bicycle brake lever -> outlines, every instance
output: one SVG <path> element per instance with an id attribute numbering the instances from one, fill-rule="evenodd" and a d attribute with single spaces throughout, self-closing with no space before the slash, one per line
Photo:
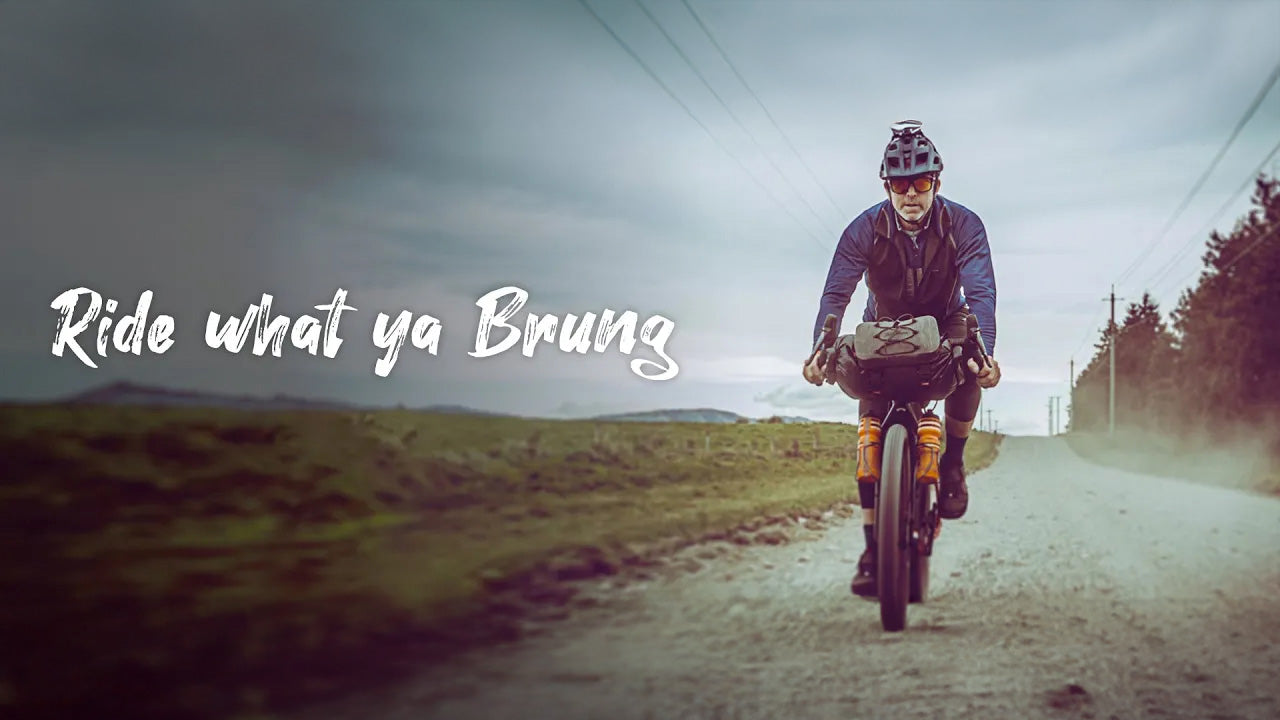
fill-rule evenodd
<path id="1" fill-rule="evenodd" d="M 834 349 L 838 340 L 837 336 L 839 319 L 835 314 L 828 314 L 824 319 L 819 349 L 825 380 L 829 384 L 835 384 L 835 370 L 833 361 L 835 356 Z"/>
<path id="2" fill-rule="evenodd" d="M 981 335 L 977 319 L 975 315 L 969 314 L 966 319 L 966 324 L 969 334 L 974 338 L 977 351 L 977 355 L 974 359 L 980 362 L 981 365 L 986 366 L 991 365 L 990 357 L 985 347 L 985 343 Z"/>

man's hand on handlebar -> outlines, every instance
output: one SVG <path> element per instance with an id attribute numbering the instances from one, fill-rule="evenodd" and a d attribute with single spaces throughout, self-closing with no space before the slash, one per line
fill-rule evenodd
<path id="1" fill-rule="evenodd" d="M 824 354 L 820 348 L 810 358 L 803 368 L 803 375 L 806 381 L 812 384 L 819 386 L 823 385 L 826 379 L 823 357 Z"/>
<path id="2" fill-rule="evenodd" d="M 966 318 L 966 323 L 970 338 L 976 347 L 969 355 L 966 366 L 976 377 L 979 388 L 988 389 L 996 386 L 1001 378 L 1001 374 L 998 363 L 987 354 L 985 343 L 982 338 L 976 316 L 969 314 Z"/>
<path id="3" fill-rule="evenodd" d="M 832 352 L 836 344 L 839 320 L 835 314 L 828 314 L 824 320 L 822 330 L 815 348 L 803 369 L 803 375 L 806 381 L 818 386 L 827 383 L 835 383 L 827 375 L 827 366 L 831 358 Z"/>
<path id="4" fill-rule="evenodd" d="M 998 363 L 995 359 L 988 356 L 985 358 L 986 362 L 980 369 L 978 364 L 973 358 L 969 358 L 967 362 L 967 366 L 970 371 L 975 374 L 978 385 L 982 388 L 987 389 L 994 387 L 1000 382 L 1001 374 Z"/>

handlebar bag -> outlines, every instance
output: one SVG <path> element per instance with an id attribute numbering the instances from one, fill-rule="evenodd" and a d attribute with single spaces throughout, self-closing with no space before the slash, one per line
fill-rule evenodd
<path id="1" fill-rule="evenodd" d="M 937 320 L 932 316 L 926 316 L 858 323 L 855 331 L 853 345 L 854 356 L 862 368 L 869 369 L 912 365 L 931 360 L 941 347 L 941 338 Z"/>
<path id="2" fill-rule="evenodd" d="M 845 394 L 858 399 L 895 399 L 901 402 L 926 402 L 946 398 L 958 384 L 951 353 L 942 341 L 936 319 L 930 316 L 858 324 L 853 335 L 841 336 L 836 347 L 836 381 Z"/>

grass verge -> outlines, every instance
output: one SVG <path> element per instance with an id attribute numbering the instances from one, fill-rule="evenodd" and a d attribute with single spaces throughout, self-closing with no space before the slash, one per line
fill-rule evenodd
<path id="1" fill-rule="evenodd" d="M 0 407 L 0 451 L 9 473 L 0 490 L 6 557 L 0 571 L 6 606 L 0 622 L 0 706 L 33 716 L 226 717 L 276 711 L 396 678 L 469 643 L 514 638 L 523 602 L 563 602 L 566 591 L 550 583 L 612 573 L 643 559 L 659 543 L 693 542 L 770 516 L 806 514 L 857 500 L 851 477 L 856 428 L 845 425 L 610 423 L 435 415 L 398 411 L 254 413 L 228 410 L 65 406 Z M 971 470 L 993 460 L 997 441 L 977 433 L 965 449 Z"/>

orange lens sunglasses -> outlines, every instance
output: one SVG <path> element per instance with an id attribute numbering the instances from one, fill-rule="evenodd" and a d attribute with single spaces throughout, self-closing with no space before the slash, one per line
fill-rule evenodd
<path id="1" fill-rule="evenodd" d="M 931 176 L 920 176 L 913 178 L 893 178 L 888 180 L 890 188 L 895 194 L 905 194 L 908 190 L 908 188 L 914 186 L 915 190 L 920 193 L 924 193 L 930 191 L 934 185 L 934 178 Z"/>

